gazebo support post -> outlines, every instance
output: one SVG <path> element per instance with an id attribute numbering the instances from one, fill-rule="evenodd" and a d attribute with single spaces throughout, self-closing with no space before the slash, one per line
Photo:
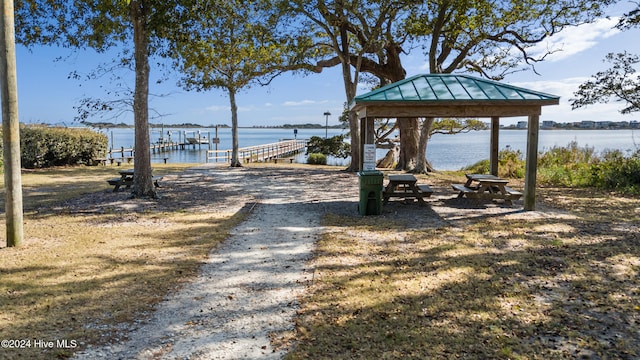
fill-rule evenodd
<path id="1" fill-rule="evenodd" d="M 495 176 L 498 176 L 498 166 L 499 144 L 499 117 L 495 116 L 491 118 L 491 128 L 490 151 L 490 173 Z"/>
<path id="2" fill-rule="evenodd" d="M 536 196 L 535 192 L 536 188 L 537 163 L 538 147 L 539 123 L 539 114 L 533 114 L 529 116 L 528 127 L 526 163 L 525 183 L 524 190 L 524 211 L 531 211 L 535 210 Z"/>

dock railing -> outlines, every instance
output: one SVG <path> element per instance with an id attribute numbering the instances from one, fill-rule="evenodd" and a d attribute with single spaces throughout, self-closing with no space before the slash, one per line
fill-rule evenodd
<path id="1" fill-rule="evenodd" d="M 300 139 L 302 140 L 294 139 L 296 140 L 283 140 L 278 142 L 247 147 L 239 148 L 238 151 L 238 159 L 242 162 L 251 162 L 268 161 L 291 156 L 304 150 L 309 140 Z M 215 162 L 231 162 L 232 150 L 207 150 L 206 163 Z"/>

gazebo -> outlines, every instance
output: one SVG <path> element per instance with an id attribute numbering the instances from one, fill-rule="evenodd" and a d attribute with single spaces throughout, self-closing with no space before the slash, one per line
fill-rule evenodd
<path id="1" fill-rule="evenodd" d="M 524 194 L 524 210 L 535 210 L 535 198 L 539 121 L 542 106 L 559 104 L 559 97 L 552 95 L 466 75 L 442 74 L 424 74 L 414 76 L 388 85 L 354 98 L 350 105 L 350 111 L 356 112 L 361 124 L 360 149 L 362 155 L 366 144 L 374 144 L 374 118 L 396 118 L 400 122 L 404 118 L 429 117 L 474 118 L 491 118 L 490 170 L 493 175 L 498 175 L 499 125 L 500 117 L 528 117 L 525 185 Z M 363 169 L 364 156 L 360 156 L 360 169 Z"/>

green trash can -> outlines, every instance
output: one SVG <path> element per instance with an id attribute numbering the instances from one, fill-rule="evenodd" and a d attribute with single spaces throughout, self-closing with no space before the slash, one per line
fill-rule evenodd
<path id="1" fill-rule="evenodd" d="M 383 173 L 379 171 L 375 170 L 373 171 L 364 171 L 358 172 L 360 192 L 359 205 L 359 213 L 362 215 L 380 215 L 382 212 L 382 201 L 383 179 Z"/>

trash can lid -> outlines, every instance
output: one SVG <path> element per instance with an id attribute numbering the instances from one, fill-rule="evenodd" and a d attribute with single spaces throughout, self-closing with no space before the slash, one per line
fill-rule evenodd
<path id="1" fill-rule="evenodd" d="M 358 176 L 380 176 L 384 174 L 381 171 L 377 170 L 364 170 L 366 171 L 362 171 L 358 172 Z"/>

